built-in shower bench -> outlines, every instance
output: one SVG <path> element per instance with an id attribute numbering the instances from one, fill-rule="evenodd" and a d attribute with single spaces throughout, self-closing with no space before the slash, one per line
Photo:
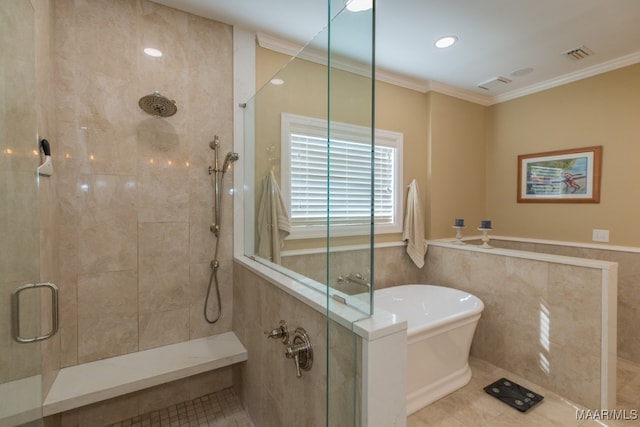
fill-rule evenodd
<path id="1" fill-rule="evenodd" d="M 188 341 L 63 368 L 59 372 L 43 404 L 43 416 L 48 416 L 140 390 L 213 370 L 224 367 L 247 360 L 247 350 L 232 331 L 217 335 Z"/>

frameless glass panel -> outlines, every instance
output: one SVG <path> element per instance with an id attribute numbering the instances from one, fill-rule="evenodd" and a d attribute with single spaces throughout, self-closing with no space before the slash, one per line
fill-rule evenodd
<path id="1" fill-rule="evenodd" d="M 329 224 L 327 249 L 329 260 L 327 267 L 328 284 L 335 290 L 348 295 L 358 297 L 350 299 L 364 302 L 364 310 L 368 309 L 372 278 L 372 249 L 374 213 L 373 208 L 374 160 L 373 85 L 373 8 L 353 11 L 338 2 L 333 2 L 341 10 L 330 23 L 329 73 L 329 181 Z M 352 131 L 345 133 L 345 124 L 349 125 Z"/>
<path id="2" fill-rule="evenodd" d="M 359 340 L 350 328 L 331 320 L 333 305 L 347 304 L 366 317 L 371 313 L 372 254 L 374 166 L 373 123 L 373 9 L 356 12 L 346 11 L 344 0 L 329 0 L 326 27 L 293 58 L 259 47 L 256 53 L 257 84 L 260 88 L 244 109 L 245 163 L 244 190 L 244 247 L 246 255 L 322 293 L 327 298 L 326 365 L 327 372 L 326 425 L 358 425 L 360 418 L 358 392 Z M 384 194 L 379 205 L 385 208 Z M 382 158 L 393 158 L 383 153 Z"/>
<path id="3" fill-rule="evenodd" d="M 327 307 L 341 303 L 335 295 L 340 295 L 356 307 L 359 303 L 361 311 L 369 311 L 372 307 L 373 262 L 374 184 L 374 73 L 374 8 L 368 9 L 354 11 L 344 7 L 344 3 L 336 0 L 330 4 L 339 11 L 329 24 L 328 109 L 328 181 L 327 284 L 330 288 L 327 297 Z M 338 350 L 328 353 L 327 400 L 329 425 L 360 425 L 361 416 L 358 401 L 358 340 L 354 334 L 346 334 L 338 327 L 328 327 L 327 348 Z M 352 375 L 345 375 L 343 368 Z"/>
<path id="4" fill-rule="evenodd" d="M 362 312 L 364 317 L 370 313 L 371 249 L 372 151 L 373 83 L 372 72 L 373 10 L 354 13 L 346 10 L 344 1 L 331 1 L 328 16 L 332 16 L 331 24 L 324 29 L 293 58 L 257 47 L 257 83 L 266 82 L 246 105 L 245 112 L 245 254 Z"/>
<path id="5" fill-rule="evenodd" d="M 40 238 L 39 233 L 37 168 L 38 160 L 36 137 L 34 30 L 33 11 L 30 2 L 21 0 L 2 0 L 0 4 L 0 305 L 0 425 L 40 425 L 41 401 L 41 380 L 40 343 L 19 343 L 12 338 L 12 328 L 10 312 L 11 295 L 18 286 L 37 282 L 40 276 L 39 257 Z M 20 296 L 20 332 L 23 337 L 37 336 L 40 328 L 40 313 L 39 291 L 23 291 Z"/>

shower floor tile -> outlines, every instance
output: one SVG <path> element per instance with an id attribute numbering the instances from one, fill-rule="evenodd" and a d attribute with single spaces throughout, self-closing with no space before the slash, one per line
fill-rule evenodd
<path id="1" fill-rule="evenodd" d="M 254 427 L 244 410 L 238 397 L 232 389 L 228 388 L 221 391 L 200 397 L 190 401 L 184 402 L 145 414 L 110 425 L 108 427 L 199 427 Z"/>

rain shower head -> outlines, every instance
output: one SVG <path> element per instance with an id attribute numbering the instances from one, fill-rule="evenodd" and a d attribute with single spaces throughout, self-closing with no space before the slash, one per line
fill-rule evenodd
<path id="1" fill-rule="evenodd" d="M 156 91 L 152 94 L 141 97 L 138 104 L 140 108 L 147 113 L 159 117 L 169 117 L 174 115 L 177 111 L 177 107 L 175 101 L 163 96 L 160 92 Z"/>

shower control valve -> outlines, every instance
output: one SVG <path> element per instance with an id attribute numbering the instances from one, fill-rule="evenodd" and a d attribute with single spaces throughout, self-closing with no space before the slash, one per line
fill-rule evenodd
<path id="1" fill-rule="evenodd" d="M 301 370 L 309 371 L 311 369 L 313 361 L 313 352 L 311 344 L 306 331 L 302 328 L 296 328 L 294 335 L 293 342 L 287 346 L 285 353 L 286 357 L 294 360 L 296 368 L 296 376 L 301 378 L 302 374 Z"/>
<path id="2" fill-rule="evenodd" d="M 264 331 L 265 335 L 269 338 L 276 339 L 282 339 L 282 343 L 286 345 L 289 343 L 289 333 L 287 324 L 285 320 L 280 320 L 279 327 L 274 329 L 270 331 Z"/>

